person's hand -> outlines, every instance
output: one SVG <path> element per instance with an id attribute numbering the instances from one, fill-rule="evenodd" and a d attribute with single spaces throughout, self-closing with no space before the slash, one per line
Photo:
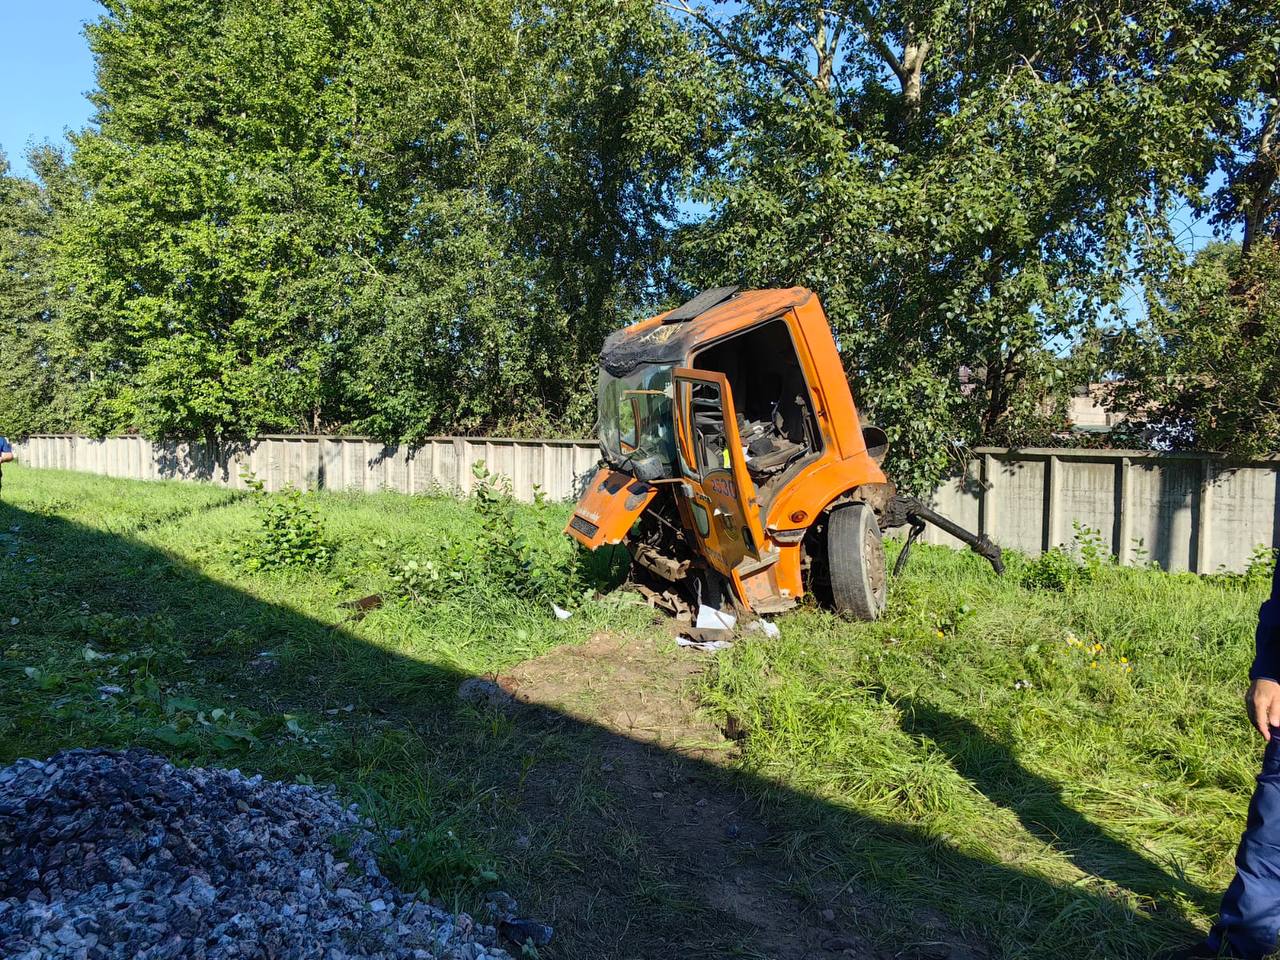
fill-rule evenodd
<path id="1" fill-rule="evenodd" d="M 1271 726 L 1280 727 L 1280 683 L 1273 680 L 1261 678 L 1253 681 L 1245 697 L 1246 706 L 1250 720 L 1268 743 L 1271 738 Z"/>

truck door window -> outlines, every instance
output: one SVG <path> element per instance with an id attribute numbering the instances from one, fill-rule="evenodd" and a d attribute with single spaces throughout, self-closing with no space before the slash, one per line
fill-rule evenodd
<path id="1" fill-rule="evenodd" d="M 692 443 L 692 449 L 687 449 L 681 444 L 681 466 L 687 476 L 701 480 L 714 470 L 728 468 L 729 462 L 722 399 L 719 386 L 715 383 L 681 381 L 679 385 L 679 401 L 689 427 L 689 439 Z"/>
<path id="2" fill-rule="evenodd" d="M 624 451 L 631 451 L 637 448 L 639 441 L 639 419 L 634 398 L 624 392 L 619 399 L 618 409 L 619 441 Z"/>
<path id="3" fill-rule="evenodd" d="M 718 385 L 710 383 L 697 383 L 692 385 L 692 421 L 700 476 L 705 477 L 712 470 L 728 468 L 728 454 L 724 423 L 722 400 Z"/>

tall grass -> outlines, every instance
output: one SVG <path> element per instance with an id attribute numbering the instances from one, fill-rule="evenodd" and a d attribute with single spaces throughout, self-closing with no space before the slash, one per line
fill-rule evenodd
<path id="1" fill-rule="evenodd" d="M 1027 589 L 1026 561 L 1013 557 L 1008 577 L 996 579 L 978 558 L 936 548 L 919 550 L 905 579 L 894 584 L 886 618 L 875 625 L 854 625 L 813 609 L 783 618 L 778 642 L 749 635 L 721 660 L 704 693 L 711 704 L 749 730 L 743 762 L 765 778 L 883 823 L 916 830 L 970 859 L 955 873 L 912 860 L 912 850 L 883 844 L 877 837 L 827 836 L 794 852 L 799 862 L 822 860 L 852 881 L 892 890 L 898 907 L 919 899 L 923 889 L 953 905 L 953 917 L 996 940 L 1004 956 L 1144 956 L 1206 924 L 1226 883 L 1262 747 L 1241 709 L 1258 609 L 1266 591 L 1259 578 L 1211 578 L 1101 565 L 1062 591 Z M 1070 893 L 1046 903 L 1017 897 L 1003 869 L 1011 865 L 1064 891 L 1100 891 L 1104 899 L 1074 902 Z M 973 874 L 973 863 L 993 865 L 990 875 Z"/>

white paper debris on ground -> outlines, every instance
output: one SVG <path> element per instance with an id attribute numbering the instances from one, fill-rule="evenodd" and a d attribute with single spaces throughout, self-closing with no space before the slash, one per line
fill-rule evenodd
<path id="1" fill-rule="evenodd" d="M 553 612 L 557 619 L 566 620 L 572 616 L 571 612 L 553 603 L 552 606 Z"/>
<path id="2" fill-rule="evenodd" d="M 704 652 L 715 652 L 732 648 L 732 642 L 726 640 L 704 641 L 696 641 L 684 635 L 680 635 L 675 639 L 678 646 L 691 648 Z"/>
<path id="3" fill-rule="evenodd" d="M 752 631 L 759 632 L 772 639 L 776 639 L 780 637 L 780 628 L 774 623 L 763 619 L 759 619 L 751 622 L 746 629 Z"/>
<path id="4" fill-rule="evenodd" d="M 700 604 L 695 624 L 696 629 L 733 629 L 736 623 L 736 616 L 729 612 Z"/>

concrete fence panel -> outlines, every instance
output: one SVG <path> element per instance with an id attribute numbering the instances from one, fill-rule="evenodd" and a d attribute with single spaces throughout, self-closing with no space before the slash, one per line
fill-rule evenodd
<path id="1" fill-rule="evenodd" d="M 1089 528 L 1122 563 L 1156 562 L 1166 569 L 1205 572 L 1242 569 L 1258 547 L 1280 547 L 1280 456 L 1239 464 L 1211 454 L 1089 450 L 977 448 L 963 474 L 941 484 L 932 499 L 939 510 L 970 529 L 985 533 L 999 544 L 1035 555 L 1054 546 L 1073 544 L 1077 526 Z M 125 478 L 201 480 L 243 489 L 243 472 L 250 471 L 272 492 L 291 486 L 334 490 L 471 493 L 475 464 L 510 478 L 515 496 L 528 502 L 538 492 L 553 500 L 572 500 L 598 461 L 595 441 L 456 437 L 431 438 L 415 445 L 385 445 L 364 437 L 270 435 L 226 451 L 217 463 L 201 443 L 153 443 L 137 435 L 99 439 L 65 435 L 35 436 L 16 446 L 19 458 L 32 466 L 65 469 Z M 960 546 L 950 537 L 929 527 L 925 541 Z"/>
<path id="2" fill-rule="evenodd" d="M 573 499 L 587 475 L 594 471 L 599 455 L 595 441 L 452 437 L 432 438 L 415 445 L 387 445 L 362 437 L 270 435 L 228 449 L 217 463 L 200 443 L 150 441 L 137 435 L 97 439 L 68 435 L 40 435 L 15 445 L 19 459 L 34 467 L 72 470 L 122 478 L 200 480 L 242 489 L 247 485 L 243 475 L 250 472 L 271 492 L 291 487 L 372 492 L 386 490 L 407 493 L 470 493 L 477 463 L 511 480 L 514 495 L 529 502 L 538 492 L 553 500 Z"/>
<path id="3" fill-rule="evenodd" d="M 1204 573 L 1243 569 L 1259 547 L 1280 547 L 1280 456 L 1238 464 L 1216 454 L 1094 450 L 978 448 L 963 475 L 947 481 L 934 493 L 935 507 L 1000 544 L 1035 555 L 1054 546 L 1073 546 L 1078 528 L 1086 528 L 1123 563 L 1157 562 L 1166 569 Z M 961 546 L 945 534 L 929 528 L 926 541 Z"/>

